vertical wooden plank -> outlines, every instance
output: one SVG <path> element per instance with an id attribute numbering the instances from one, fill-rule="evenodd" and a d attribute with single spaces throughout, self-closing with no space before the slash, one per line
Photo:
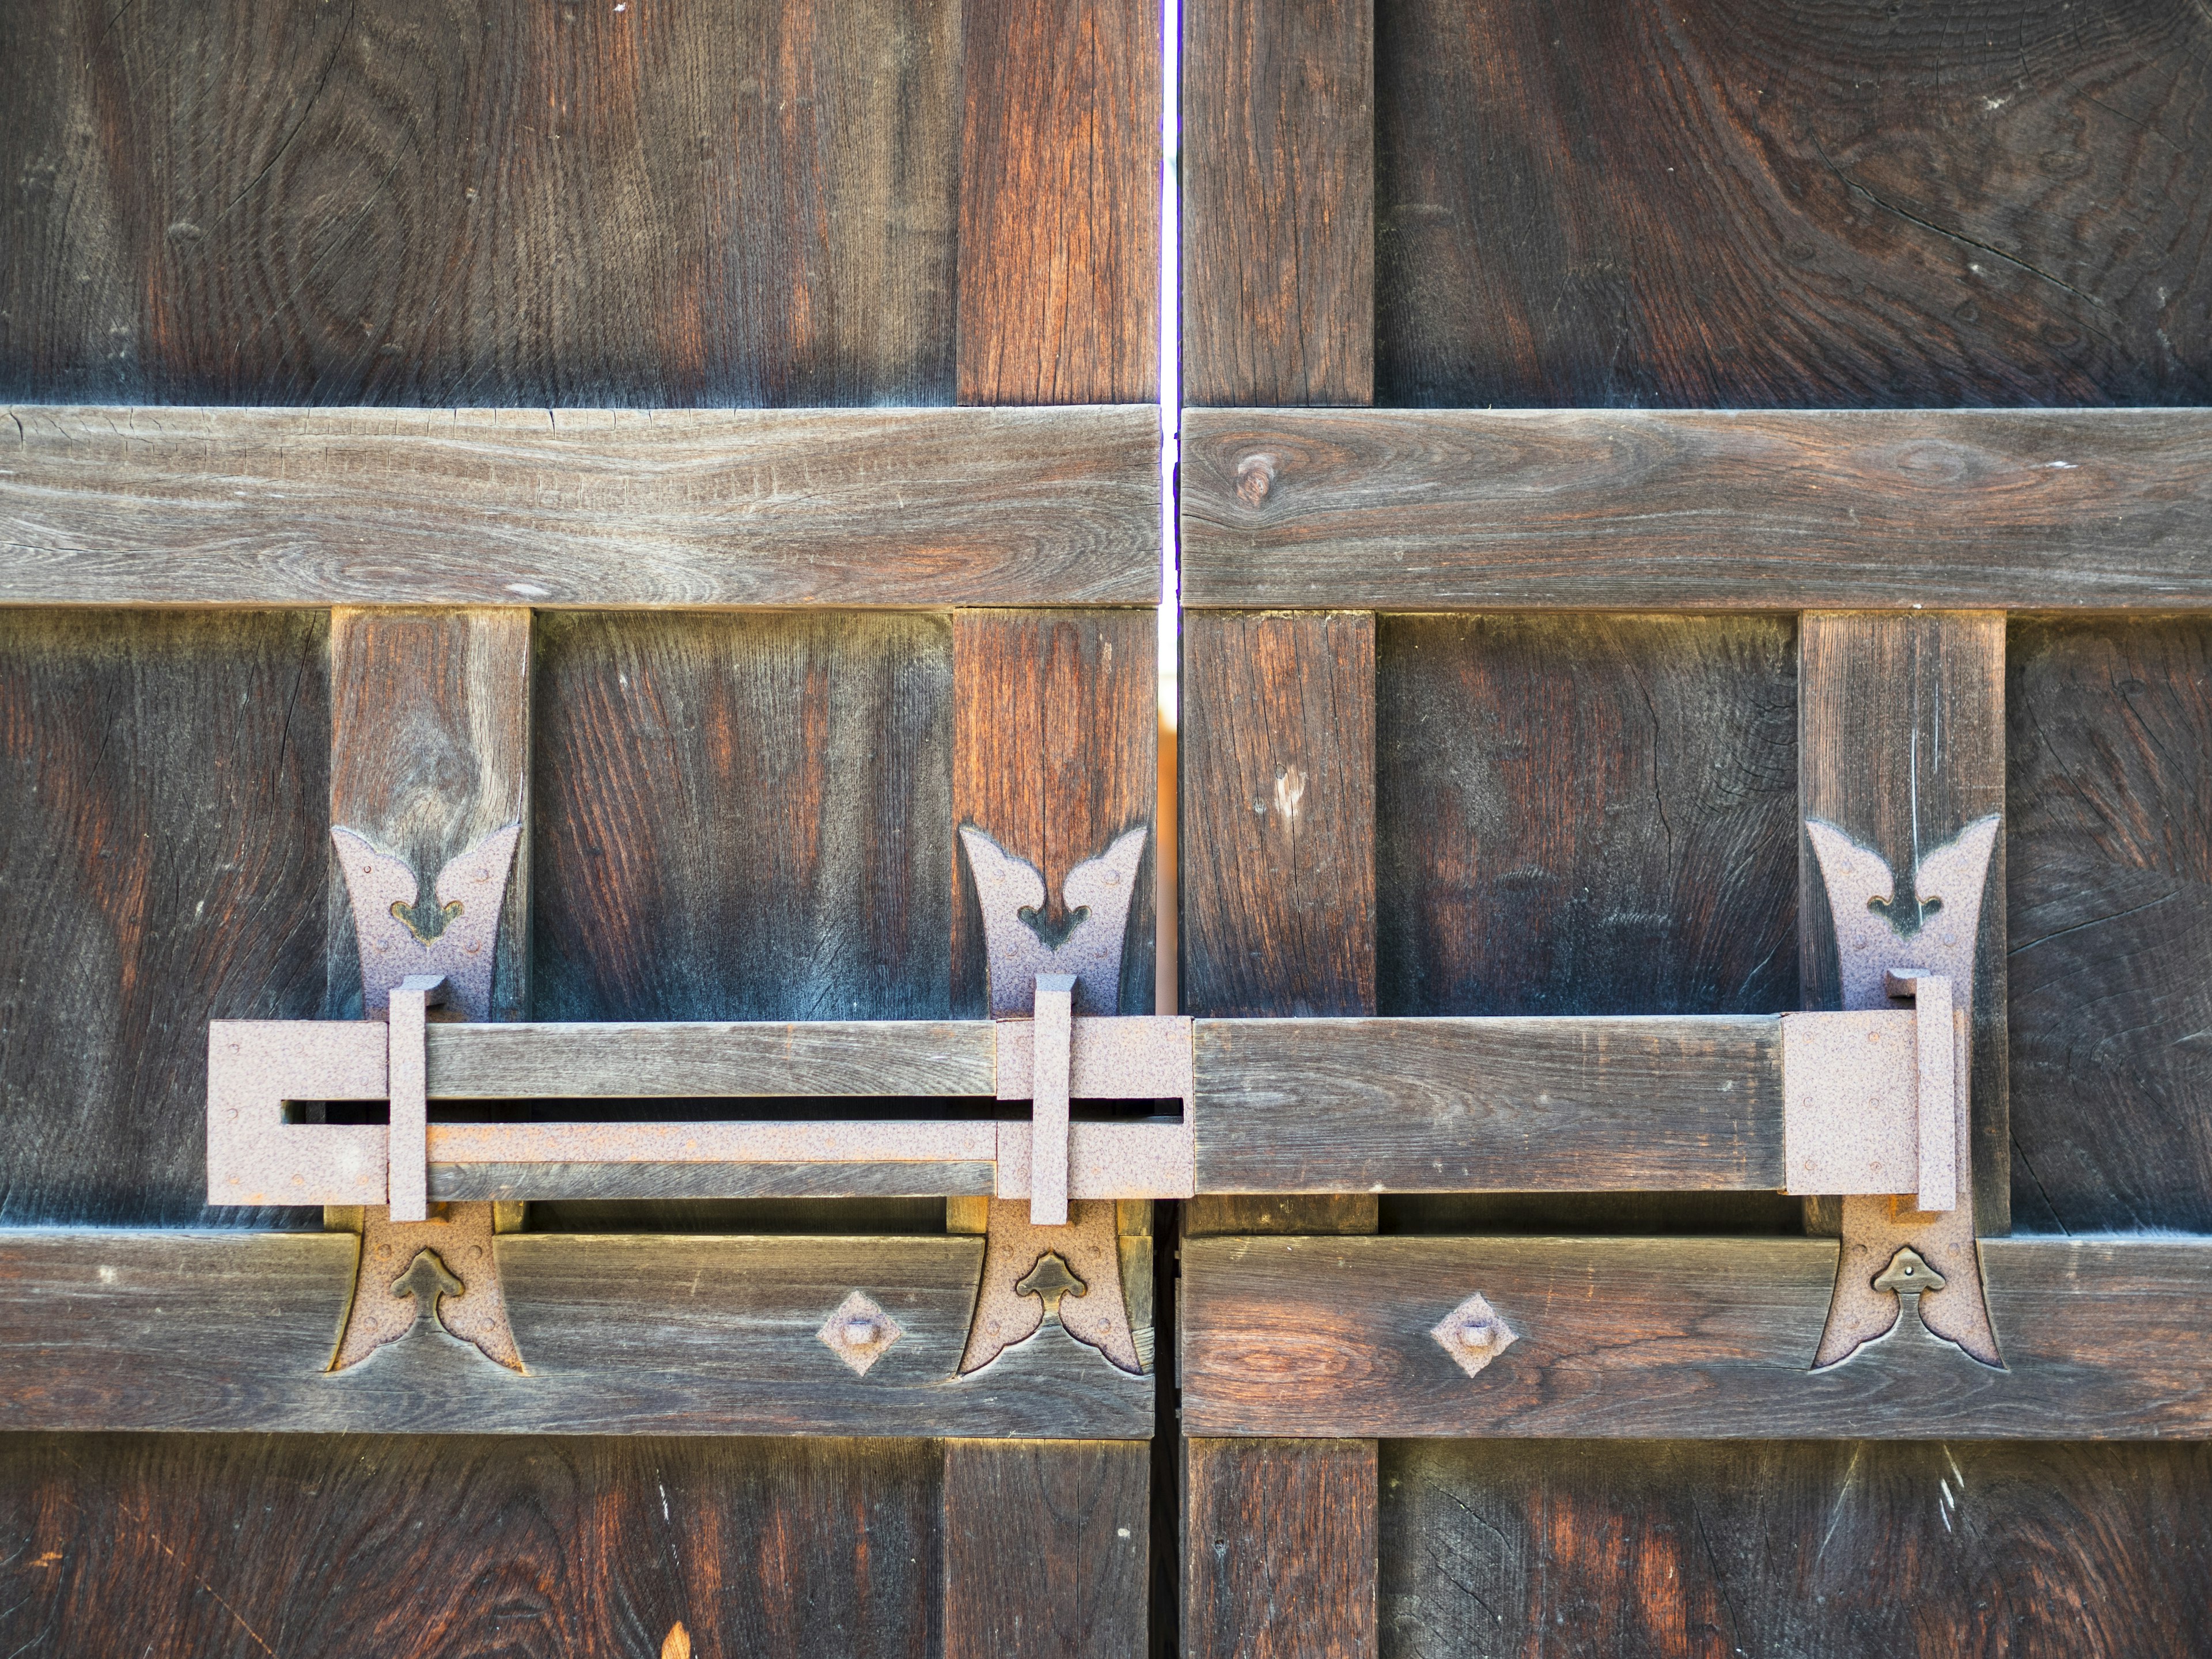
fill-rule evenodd
<path id="1" fill-rule="evenodd" d="M 1183 1646 L 1188 1659 L 1355 1659 L 1376 1652 L 1377 1444 L 1371 1441 L 1194 1440 L 1189 1441 Z"/>
<path id="2" fill-rule="evenodd" d="M 1184 400 L 1194 406 L 1370 404 L 1373 400 L 1374 282 L 1373 0 L 1194 0 L 1185 9 L 1182 101 L 1184 218 Z"/>
<path id="3" fill-rule="evenodd" d="M 1180 793 L 1182 997 L 1185 1012 L 1206 1016 L 1365 1015 L 1376 1012 L 1375 617 L 1365 613 L 1191 612 L 1183 620 Z M 1193 1659 L 1372 1653 L 1375 1643 L 1375 1443 L 1196 1440 L 1185 1442 L 1182 1617 L 1185 1651 Z M 1182 1206 L 1184 1237 L 1240 1231 L 1310 1233 L 1373 1231 L 1377 1212 L 1371 1194 L 1345 1199 L 1198 1199 Z"/>
<path id="4" fill-rule="evenodd" d="M 1150 401 L 1157 392 L 1160 20 L 1157 0 L 967 0 L 964 13 L 965 101 L 959 191 L 957 392 L 961 404 L 1019 404 Z"/>
<path id="5" fill-rule="evenodd" d="M 1157 780 L 1157 617 L 1152 611 L 963 611 L 952 617 L 955 700 L 952 822 L 976 827 L 1044 874 L 1049 909 L 1057 914 L 1067 870 L 1099 854 L 1123 830 L 1153 823 Z M 957 1018 L 984 1018 L 988 1007 L 981 909 L 963 858 L 952 921 L 953 1013 Z M 1119 1012 L 1151 1013 L 1154 996 L 1152 876 L 1158 849 L 1148 843 L 1128 921 Z"/>
<path id="6" fill-rule="evenodd" d="M 330 821 L 408 860 L 421 881 L 420 899 L 431 900 L 442 867 L 501 827 L 529 822 L 531 617 L 527 611 L 386 611 L 340 609 L 331 617 Z M 492 1018 L 517 1020 L 528 1013 L 529 838 L 526 833 L 516 849 L 501 918 L 492 997 Z M 337 855 L 330 856 L 327 1018 L 360 1018 L 362 994 L 356 927 Z"/>
<path id="7" fill-rule="evenodd" d="M 208 1019 L 313 1018 L 323 1001 L 329 720 L 325 618 L 307 613 L 200 614 L 14 611 L 0 613 L 0 1221 L 9 1224 L 300 1224 L 312 1212 L 215 1209 L 206 1204 L 204 1112 Z"/>
<path id="8" fill-rule="evenodd" d="M 1137 1659 L 1146 1651 L 1150 1445 L 1141 1441 L 1072 1442 L 951 1441 L 945 1443 L 944 1490 L 944 1659 Z"/>
<path id="9" fill-rule="evenodd" d="M 1899 902 L 1907 901 L 1920 852 L 1941 847 L 1975 820 L 2005 810 L 2005 623 L 1996 613 L 1808 613 L 1800 633 L 1800 784 L 1802 816 L 1820 818 L 1883 855 L 1895 876 Z M 1972 1094 L 1972 1188 L 1978 1231 L 1990 1236 L 2009 1231 L 2010 1156 L 2008 1109 L 2005 836 L 2000 835 L 1992 855 L 1982 908 L 1973 991 Z M 1836 1007 L 1839 994 L 1832 920 L 1809 838 L 1801 835 L 1801 979 L 1807 1007 Z"/>

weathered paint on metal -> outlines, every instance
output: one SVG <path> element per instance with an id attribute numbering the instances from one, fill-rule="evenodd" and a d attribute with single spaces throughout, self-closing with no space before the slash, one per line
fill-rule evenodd
<path id="1" fill-rule="evenodd" d="M 522 827 L 518 822 L 495 830 L 443 866 L 435 879 L 436 931 L 424 932 L 408 915 L 417 907 L 421 884 L 417 873 L 405 860 L 379 848 L 358 830 L 335 825 L 331 833 L 348 889 L 359 951 L 365 1013 L 373 1018 L 386 1012 L 391 991 L 410 975 L 440 975 L 450 982 L 450 1005 L 469 1021 L 489 1020 L 500 918 Z"/>
<path id="2" fill-rule="evenodd" d="M 1103 1016 L 1118 1011 L 1127 923 L 1149 830 L 1142 825 L 1121 834 L 1102 854 L 1073 866 L 1063 881 L 1064 917 L 1059 928 L 1047 917 L 1045 882 L 1036 866 L 1004 849 L 983 830 L 963 824 L 958 832 L 975 881 L 984 927 L 990 1010 L 994 1018 L 1031 1013 L 1035 985 L 1039 975 L 1067 974 L 1078 979 L 1077 1011 Z"/>

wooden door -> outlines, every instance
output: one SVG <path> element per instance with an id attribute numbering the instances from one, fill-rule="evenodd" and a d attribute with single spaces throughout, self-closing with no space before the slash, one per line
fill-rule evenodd
<path id="1" fill-rule="evenodd" d="M 2200 1653 L 2212 1562 L 2202 1366 L 2212 1249 L 2204 1080 L 2190 1055 L 2211 980 L 2196 946 L 2208 806 L 2207 311 L 2204 24 L 2178 8 L 1632 6 L 1199 0 L 1186 16 L 1181 930 L 1185 1006 L 1218 1017 L 1492 1017 L 1528 1022 L 1488 1054 L 1494 1080 L 1395 1084 L 1379 1038 L 1304 1084 L 1271 1075 L 1278 1153 L 1249 1196 L 1199 1196 L 1182 1218 L 1178 1382 L 1187 1434 L 1182 1644 L 1188 1655 Z M 1832 1300 L 1873 1294 L 1867 1213 L 1787 1197 L 1779 1115 L 1720 1098 L 1712 1066 L 1644 1069 L 1624 1039 L 1507 1094 L 1542 1021 L 1581 1016 L 1764 1016 L 1839 1006 L 1839 926 L 1808 823 L 1829 825 L 1894 878 L 1880 923 L 1901 942 L 1935 925 L 1938 855 L 1996 814 L 2002 824 L 1959 982 L 1971 1001 L 1970 1231 L 1945 1246 L 1983 1281 L 1996 1364 L 1905 1322 L 1952 1292 L 1893 1294 L 1891 1334 L 1817 1370 Z M 1471 1371 L 1446 1338 L 1506 1329 Z M 1586 1091 L 1571 1112 L 1542 1088 L 1559 1075 Z"/>
<path id="2" fill-rule="evenodd" d="M 0 386 L 14 407 L 0 473 L 0 1650 L 11 1654 L 1136 1654 L 1145 1640 L 1154 1383 L 1048 1330 L 971 1376 L 958 1370 L 986 1248 L 977 1204 L 830 1170 L 815 1189 L 629 1176 L 614 1198 L 580 1166 L 560 1196 L 507 1205 L 495 1170 L 464 1188 L 429 1155 L 435 1261 L 380 1291 L 421 1242 L 370 1209 L 209 1202 L 210 1021 L 375 1019 L 368 928 L 484 926 L 484 1021 L 960 1021 L 988 1012 L 976 893 L 955 831 L 976 825 L 1050 881 L 1153 816 L 1159 500 L 1155 398 L 1158 15 L 1148 0 L 1036 6 L 981 0 L 104 7 L 54 0 L 0 18 Z M 1150 1206 L 1110 1216 L 1140 1350 L 1149 1339 Z M 605 1124 L 728 1115 L 568 1074 Z M 833 1314 L 861 1292 L 902 1334 L 865 1369 L 846 1364 Z M 1153 1007 L 1149 858 L 1121 956 L 1126 1011 Z M 511 828 L 495 917 L 435 884 Z M 343 1364 L 358 1264 L 361 1296 L 398 1305 L 398 1339 Z M 351 846 L 414 882 L 389 919 L 349 886 Z M 560 1118 L 560 1103 L 434 1111 L 431 1146 L 457 1121 Z M 303 1105 L 309 1126 L 376 1121 L 364 1105 Z M 994 1107 L 884 1106 L 915 1122 Z M 489 1328 L 452 1310 L 504 1298 Z"/>

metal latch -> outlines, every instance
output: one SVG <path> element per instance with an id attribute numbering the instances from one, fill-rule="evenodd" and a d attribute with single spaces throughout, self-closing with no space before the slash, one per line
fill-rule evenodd
<path id="1" fill-rule="evenodd" d="M 1956 1103 L 1965 1086 L 1966 1034 L 1947 976 L 1901 968 L 1885 975 L 1887 994 L 1914 1001 L 1913 1010 L 1803 1013 L 1783 1015 L 1784 1136 L 1788 1194 L 1826 1196 L 1913 1194 L 1919 1212 L 1946 1212 L 1957 1205 L 1960 1132 Z"/>

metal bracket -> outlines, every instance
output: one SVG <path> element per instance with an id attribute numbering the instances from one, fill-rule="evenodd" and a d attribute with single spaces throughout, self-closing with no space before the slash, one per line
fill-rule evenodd
<path id="1" fill-rule="evenodd" d="M 408 913 L 416 908 L 422 882 L 407 860 L 377 848 L 364 835 L 337 825 L 331 832 L 350 900 L 361 964 L 364 1014 L 373 1018 L 385 1013 L 391 989 L 412 975 L 441 975 L 447 981 L 451 1005 L 465 1020 L 489 1019 L 500 921 L 522 826 L 519 821 L 495 830 L 441 868 L 434 881 L 435 915 L 421 928 Z"/>
<path id="2" fill-rule="evenodd" d="M 1911 1181 L 1881 1194 L 1850 1184 L 1820 1189 L 1844 1194 L 1838 1273 L 1814 1370 L 1839 1363 L 1897 1326 L 1903 1311 L 1893 1266 L 1907 1249 L 1943 1290 L 1931 1306 L 1917 1309 L 1927 1330 L 1991 1368 L 2002 1364 L 1983 1289 L 1968 1168 L 1971 1006 L 1981 908 L 2001 818 L 1993 814 L 1969 824 L 1956 838 L 1917 857 L 1912 924 L 1904 927 L 1892 872 L 1884 858 L 1826 823 L 1808 819 L 1807 826 L 1835 921 L 1844 1007 L 1856 1014 L 1785 1017 L 1785 1100 L 1792 1043 L 1805 1020 L 1881 1018 L 1892 995 L 1913 995 Z M 1886 1170 L 1901 1176 L 1907 1166 L 1894 1135 L 1895 1102 L 1862 1095 L 1866 1118 L 1888 1117 Z M 1797 1184 L 1798 1120 L 1785 1119 L 1792 1191 L 1813 1190 Z M 1950 1134 L 1942 1132 L 1945 1073 L 1949 1075 Z"/>

